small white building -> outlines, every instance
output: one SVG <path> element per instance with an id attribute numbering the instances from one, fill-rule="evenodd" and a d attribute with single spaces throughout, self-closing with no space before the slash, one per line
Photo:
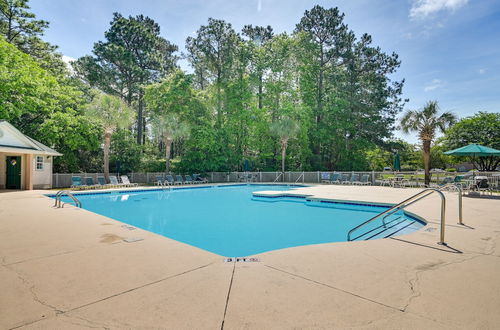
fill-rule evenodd
<path id="1" fill-rule="evenodd" d="M 0 189 L 23 189 L 27 190 L 36 189 L 44 189 L 53 187 L 52 186 L 53 156 L 61 156 L 61 154 L 39 142 L 23 134 L 13 126 L 4 120 L 0 120 Z"/>

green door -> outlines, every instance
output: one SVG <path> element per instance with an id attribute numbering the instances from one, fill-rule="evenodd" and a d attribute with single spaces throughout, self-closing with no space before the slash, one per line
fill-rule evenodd
<path id="1" fill-rule="evenodd" d="M 7 166 L 6 188 L 9 189 L 21 189 L 21 157 L 19 156 L 7 156 L 6 161 L 7 161 L 6 168 Z"/>

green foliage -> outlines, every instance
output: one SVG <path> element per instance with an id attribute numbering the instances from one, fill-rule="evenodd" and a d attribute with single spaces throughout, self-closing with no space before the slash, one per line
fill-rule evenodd
<path id="1" fill-rule="evenodd" d="M 85 100 L 82 92 L 73 86 L 59 83 L 55 77 L 41 67 L 33 58 L 17 49 L 0 37 L 0 118 L 8 121 L 25 134 L 50 146 L 61 152 L 64 156 L 55 158 L 55 169 L 63 171 L 79 171 L 83 159 L 99 147 L 99 130 L 83 115 L 82 110 Z"/>
<path id="2" fill-rule="evenodd" d="M 118 129 L 128 128 L 133 122 L 135 118 L 135 113 L 126 103 L 117 97 L 98 92 L 91 103 L 86 106 L 86 114 L 90 120 L 101 126 L 104 132 L 111 134 Z"/>
<path id="3" fill-rule="evenodd" d="M 172 44 L 160 36 L 160 26 L 150 18 L 140 15 L 126 18 L 115 12 L 109 31 L 104 32 L 106 40 L 95 43 L 93 50 L 94 56 L 85 56 L 77 60 L 73 65 L 78 75 L 92 86 L 100 89 L 106 93 L 116 95 L 123 99 L 130 105 L 137 105 L 137 119 L 136 130 L 138 143 L 144 143 L 145 132 L 143 130 L 145 126 L 145 115 L 143 107 L 143 85 L 158 81 L 164 75 L 175 67 L 177 46 Z"/>
<path id="4" fill-rule="evenodd" d="M 113 172 L 127 173 L 135 171 L 141 168 L 143 159 L 142 153 L 143 149 L 141 145 L 136 144 L 133 134 L 127 129 L 119 129 L 112 135 L 111 142 L 110 165 L 110 171 Z"/>
<path id="5" fill-rule="evenodd" d="M 375 171 L 379 171 L 383 170 L 384 167 L 392 167 L 392 155 L 390 152 L 383 150 L 379 147 L 375 147 L 374 149 L 366 151 L 366 159 L 369 164 L 371 170 Z"/>
<path id="6" fill-rule="evenodd" d="M 344 15 L 338 9 L 316 6 L 304 13 L 293 34 L 282 33 L 275 35 L 271 27 L 245 25 L 240 34 L 229 23 L 211 18 L 186 40 L 187 58 L 194 71 L 192 76 L 176 68 L 176 47 L 160 36 L 160 27 L 151 19 L 142 15 L 126 17 L 115 13 L 103 41 L 95 42 L 92 56 L 84 56 L 73 64 L 77 80 L 63 73 L 55 78 L 26 57 L 0 58 L 5 71 L 0 71 L 4 84 L 0 84 L 0 115 L 19 118 L 18 123 L 35 131 L 46 127 L 59 143 L 74 146 L 73 159 L 66 158 L 72 169 L 78 167 L 78 161 L 85 168 L 99 167 L 97 160 L 103 156 L 98 147 L 99 134 L 109 133 L 105 145 L 110 146 L 111 169 L 120 162 L 121 171 L 162 170 L 171 158 L 174 171 L 197 172 L 242 170 L 246 159 L 252 163 L 255 170 L 275 170 L 286 165 L 291 170 L 362 170 L 381 166 L 380 155 L 399 151 L 404 166 L 415 166 L 415 147 L 390 141 L 396 117 L 405 102 L 401 97 L 403 82 L 390 80 L 400 64 L 397 54 L 387 54 L 373 44 L 370 35 L 364 34 L 358 38 L 344 23 Z M 120 98 L 137 111 L 136 124 L 130 129 L 131 123 L 108 115 L 105 104 L 119 104 L 110 96 L 93 97 L 92 87 Z M 75 136 L 62 143 L 66 130 L 61 130 L 54 119 L 60 120 Z M 93 109 L 93 115 L 82 117 L 83 109 Z M 176 133 L 186 131 L 180 126 L 189 126 L 189 135 Z M 20 0 L 20 7 L 25 8 L 26 1 Z M 153 127 L 152 135 L 144 131 Z M 135 134 L 137 144 L 130 141 Z"/>
<path id="7" fill-rule="evenodd" d="M 446 131 L 445 138 L 445 145 L 449 150 L 461 147 L 474 143 L 490 147 L 496 149 L 500 149 L 500 113 L 496 113 L 478 112 L 477 114 L 463 119 Z M 475 160 L 479 163 L 480 170 L 490 171 L 494 170 L 500 163 L 500 157 L 482 157 Z"/>

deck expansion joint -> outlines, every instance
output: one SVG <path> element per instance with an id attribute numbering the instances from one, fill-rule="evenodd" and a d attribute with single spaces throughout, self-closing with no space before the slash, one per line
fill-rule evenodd
<path id="1" fill-rule="evenodd" d="M 352 292 L 321 282 L 315 280 L 299 275 L 271 266 L 267 265 L 264 265 L 264 266 L 279 272 L 281 272 L 289 275 L 295 277 L 326 287 L 332 289 L 343 292 L 350 295 L 355 297 L 369 302 L 374 303 L 387 308 L 400 312 L 405 312 L 400 308 L 388 305 L 378 301 L 368 298 Z"/>
<path id="2" fill-rule="evenodd" d="M 227 295 L 226 300 L 224 311 L 223 318 L 221 325 L 221 330 L 225 329 L 224 328 L 224 325 L 225 319 L 227 312 L 231 290 L 233 282 L 236 264 L 236 260 L 233 264 L 233 268 L 231 276 L 231 278 Z"/>

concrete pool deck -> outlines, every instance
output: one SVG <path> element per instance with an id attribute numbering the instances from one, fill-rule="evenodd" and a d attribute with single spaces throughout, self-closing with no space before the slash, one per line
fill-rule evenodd
<path id="1" fill-rule="evenodd" d="M 121 222 L 70 206 L 60 209 L 51 208 L 54 201 L 44 196 L 48 191 L 22 191 L 0 193 L 0 329 L 82 329 L 89 328 L 134 329 L 328 329 L 336 328 L 389 329 L 498 329 L 500 322 L 500 200 L 463 197 L 465 226 L 458 225 L 457 193 L 447 193 L 446 238 L 447 246 L 436 245 L 439 238 L 439 198 L 436 194 L 411 206 L 408 210 L 427 220 L 429 224 L 418 232 L 393 238 L 370 241 L 321 244 L 277 250 L 258 255 L 259 263 L 224 263 L 223 257 L 140 229 L 132 230 L 123 227 Z M 396 203 L 421 190 L 373 187 L 321 185 L 295 189 L 299 193 L 321 198 L 389 203 Z M 144 239 L 131 243 L 124 242 L 127 237 Z"/>

